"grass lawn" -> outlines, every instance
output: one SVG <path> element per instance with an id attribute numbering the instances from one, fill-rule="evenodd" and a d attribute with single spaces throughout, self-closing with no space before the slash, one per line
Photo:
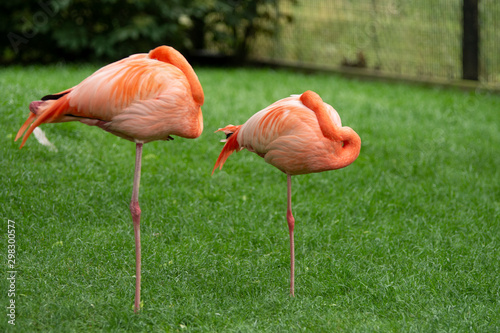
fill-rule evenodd
<path id="1" fill-rule="evenodd" d="M 97 68 L 90 65 L 0 68 L 1 107 L 0 137 L 1 297 L 0 331 L 162 331 L 287 332 L 291 331 L 430 332 L 498 332 L 500 328 L 500 96 L 424 87 L 350 80 L 335 76 L 298 74 L 285 71 L 237 69 L 196 69 L 207 96 L 204 107 L 205 131 L 196 141 L 177 138 L 172 142 L 155 142 L 145 145 L 141 186 L 143 264 L 142 311 L 139 315 L 133 313 L 135 271 L 133 230 L 128 205 L 131 197 L 135 144 L 77 122 L 42 126 L 48 138 L 57 146 L 58 152 L 49 151 L 32 137 L 21 151 L 13 138 L 28 114 L 28 102 L 78 83 Z M 230 156 L 223 170 L 209 176 L 222 145 L 220 133 L 212 133 L 222 125 L 242 123 L 254 113 L 282 97 L 312 89 L 338 110 L 344 124 L 356 130 L 363 142 L 359 159 L 343 170 L 293 177 L 296 254 L 296 298 L 289 297 L 289 250 L 286 218 L 286 176 L 254 154 L 243 152 Z M 16 263 L 15 298 L 8 297 L 8 219 L 15 221 Z M 11 299 L 16 300 L 15 327 L 7 323 L 7 308 Z"/>

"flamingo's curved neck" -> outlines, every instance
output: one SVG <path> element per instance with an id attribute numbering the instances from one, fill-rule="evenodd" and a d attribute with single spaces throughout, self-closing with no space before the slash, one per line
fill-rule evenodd
<path id="1" fill-rule="evenodd" d="M 169 63 L 180 69 L 186 77 L 190 85 L 194 101 L 201 106 L 204 102 L 204 95 L 202 87 L 196 74 L 191 66 L 185 58 L 178 51 L 171 47 L 165 46 L 161 46 L 149 52 L 149 57 L 153 59 L 157 59 L 161 61 Z"/>
<path id="2" fill-rule="evenodd" d="M 359 136 L 355 131 L 348 127 L 340 127 L 340 136 L 342 140 L 342 145 L 337 152 L 335 160 L 334 158 L 335 169 L 339 169 L 347 166 L 351 164 L 359 156 L 361 145 L 361 140 Z"/>

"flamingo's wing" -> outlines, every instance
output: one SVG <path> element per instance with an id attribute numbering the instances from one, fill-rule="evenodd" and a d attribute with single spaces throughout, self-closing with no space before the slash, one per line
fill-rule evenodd
<path id="1" fill-rule="evenodd" d="M 323 102 L 315 93 L 307 92 L 302 95 L 283 99 L 273 104 L 251 117 L 242 127 L 239 132 L 238 141 L 240 145 L 264 158 L 266 162 L 289 174 L 297 174 L 308 173 L 320 168 L 315 165 L 323 162 L 327 155 L 333 153 L 331 138 L 324 133 L 331 134 L 338 137 L 338 130 L 340 123 L 340 118 L 335 110 L 329 105 Z M 304 104 L 304 97 L 308 99 Z"/>
<path id="2" fill-rule="evenodd" d="M 167 86 L 185 79 L 181 71 L 174 66 L 163 62 L 147 58 L 147 54 L 141 57 L 137 56 L 125 59 L 102 68 L 77 85 L 71 92 L 66 95 L 69 103 L 69 111 L 71 115 L 79 117 L 97 118 L 103 120 L 108 121 L 135 102 L 153 99 L 159 96 Z"/>
<path id="3" fill-rule="evenodd" d="M 304 134 L 308 127 L 315 126 L 316 120 L 313 112 L 303 105 L 297 96 L 293 96 L 278 101 L 253 115 L 241 128 L 239 138 L 239 142 L 241 146 L 262 156 L 269 151 L 269 145 L 281 136 L 292 134 Z"/>
<path id="4" fill-rule="evenodd" d="M 189 90 L 189 86 L 184 75 L 180 69 L 171 64 L 149 58 L 147 54 L 137 54 L 106 66 L 100 69 L 76 86 L 60 93 L 46 96 L 44 101 L 32 103 L 33 107 L 31 114 L 19 131 L 16 140 L 29 127 L 23 138 L 22 147 L 33 130 L 42 123 L 57 122 L 77 120 L 90 124 L 89 120 L 108 122 L 125 110 L 141 102 L 154 100 L 169 89 L 183 91 Z"/>

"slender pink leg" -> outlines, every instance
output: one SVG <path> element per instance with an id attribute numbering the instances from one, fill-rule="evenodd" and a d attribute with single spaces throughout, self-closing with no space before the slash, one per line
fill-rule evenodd
<path id="1" fill-rule="evenodd" d="M 134 177 L 132 198 L 130 205 L 130 209 L 133 221 L 135 242 L 136 258 L 136 288 L 135 293 L 134 312 L 138 312 L 140 309 L 140 302 L 141 280 L 141 254 L 140 231 L 140 220 L 141 210 L 138 202 L 140 181 L 141 171 L 142 149 L 143 143 L 136 143 L 136 156 Z"/>
<path id="2" fill-rule="evenodd" d="M 290 239 L 290 253 L 291 261 L 290 284 L 290 294 L 294 297 L 294 270 L 295 266 L 294 257 L 294 226 L 295 222 L 294 218 L 292 214 L 291 205 L 291 175 L 287 174 L 287 220 L 289 229 Z"/>

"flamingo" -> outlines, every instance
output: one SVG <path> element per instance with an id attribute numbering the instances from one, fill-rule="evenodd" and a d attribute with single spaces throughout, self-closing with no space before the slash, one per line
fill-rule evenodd
<path id="1" fill-rule="evenodd" d="M 136 258 L 136 277 L 134 311 L 140 311 L 141 265 L 140 221 L 139 191 L 143 144 L 157 140 L 173 140 L 172 135 L 187 138 L 197 138 L 202 134 L 203 122 L 201 108 L 204 102 L 204 94 L 196 73 L 181 53 L 169 46 L 159 46 L 148 53 L 135 54 L 101 68 L 77 85 L 59 93 L 45 96 L 39 101 L 31 102 L 29 108 L 31 112 L 16 136 L 17 141 L 24 132 L 21 149 L 35 128 L 43 123 L 54 123 L 72 121 L 78 121 L 87 125 L 96 126 L 115 135 L 136 143 L 136 154 L 132 196 L 130 206 L 134 230 Z"/>
<path id="2" fill-rule="evenodd" d="M 343 168 L 349 165 L 358 157 L 361 146 L 361 139 L 355 131 L 348 127 L 342 127 L 339 115 L 329 104 L 324 103 L 319 95 L 312 91 L 307 91 L 300 95 L 294 95 L 280 100 L 253 115 L 242 125 L 229 125 L 215 132 L 222 131 L 226 134 L 225 144 L 218 158 L 212 171 L 212 175 L 217 168 L 221 169 L 229 156 L 235 151 L 246 149 L 264 158 L 265 162 L 274 166 L 287 175 L 287 211 L 286 216 L 289 230 L 290 244 L 290 295 L 294 297 L 294 275 L 295 267 L 294 244 L 294 232 L 295 220 L 292 213 L 292 205 L 291 176 L 325 171 Z"/>

